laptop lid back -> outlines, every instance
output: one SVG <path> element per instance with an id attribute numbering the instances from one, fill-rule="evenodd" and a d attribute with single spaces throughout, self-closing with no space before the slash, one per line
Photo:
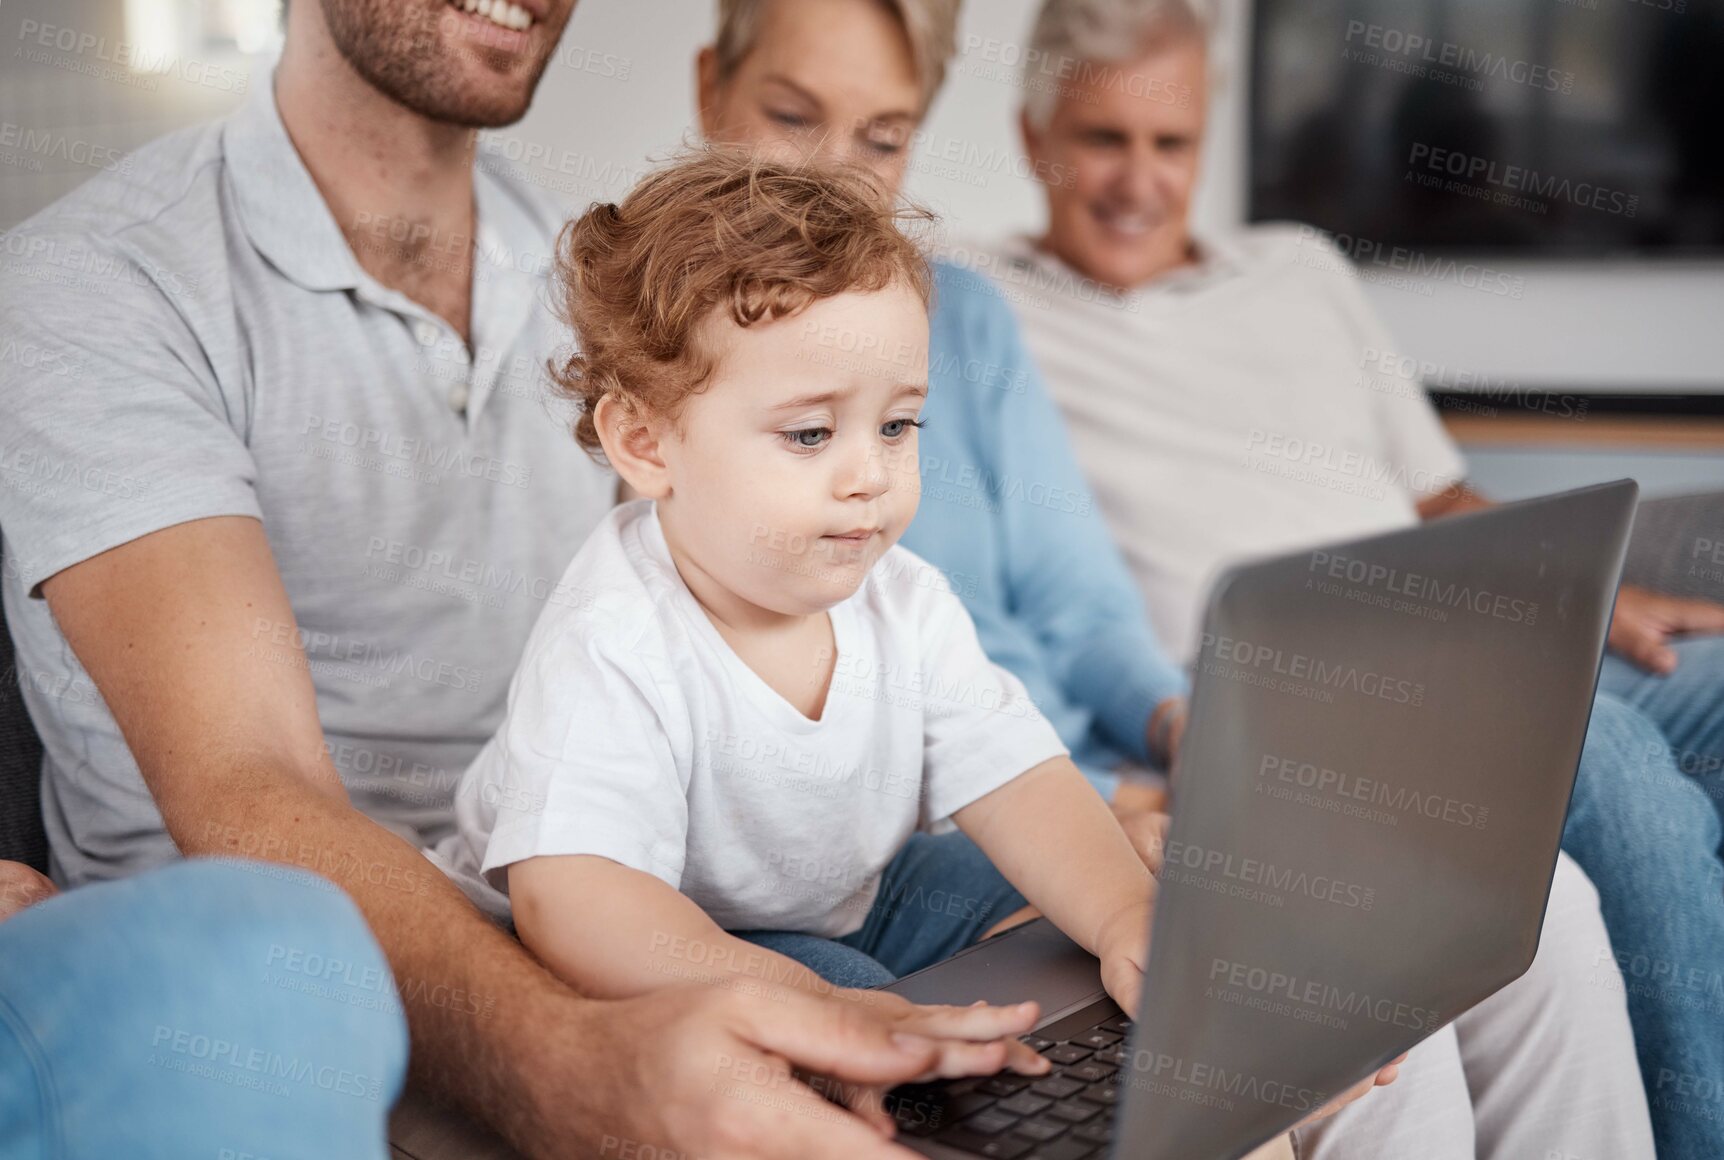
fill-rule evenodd
<path id="1" fill-rule="evenodd" d="M 1140 1016 L 1127 1054 L 1116 1156 L 1136 1160 L 1203 1160 L 1243 1156 L 1523 973 L 1534 954 L 1587 723 L 1638 487 L 1624 481 L 1432 522 L 1405 531 L 1240 566 L 1219 580 L 1210 600 L 1175 788 L 1175 802 Z"/>

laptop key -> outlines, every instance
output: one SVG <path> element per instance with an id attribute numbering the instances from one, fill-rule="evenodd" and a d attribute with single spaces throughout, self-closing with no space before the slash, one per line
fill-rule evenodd
<path id="1" fill-rule="evenodd" d="M 1031 1085 L 1030 1091 L 1055 1099 L 1064 1099 L 1084 1089 L 1085 1083 L 1056 1075 L 1047 1077 Z"/>
<path id="2" fill-rule="evenodd" d="M 1044 1116 L 1040 1116 L 1025 1121 L 1017 1125 L 1013 1132 L 1038 1141 L 1050 1140 L 1067 1132 L 1071 1125 L 1063 1121 L 1050 1119 Z"/>
<path id="3" fill-rule="evenodd" d="M 1016 1136 L 982 1136 L 959 1127 L 949 1129 L 936 1138 L 942 1143 L 959 1150 L 986 1157 L 996 1157 L 1002 1160 L 1015 1160 L 1029 1152 L 1035 1147 L 1034 1141 Z"/>
<path id="4" fill-rule="evenodd" d="M 979 1090 L 996 1096 L 1005 1097 L 1014 1095 L 1030 1085 L 1031 1079 L 1013 1074 L 1007 1074 L 992 1078 L 981 1084 Z"/>
<path id="5" fill-rule="evenodd" d="M 1031 1034 L 1020 1037 L 1020 1041 L 1031 1047 L 1035 1051 L 1043 1051 L 1047 1048 L 1054 1046 L 1054 1041 Z"/>
<path id="6" fill-rule="evenodd" d="M 1022 1092 L 997 1104 L 997 1109 L 1018 1117 L 1035 1116 L 1050 1106 L 1055 1101 L 1040 1097 L 1030 1092 Z"/>
<path id="7" fill-rule="evenodd" d="M 1021 1117 L 993 1108 L 975 1114 L 964 1120 L 961 1126 L 969 1131 L 982 1135 L 993 1136 L 1006 1131 L 1014 1126 Z"/>
<path id="8" fill-rule="evenodd" d="M 1095 1117 L 1101 1110 L 1097 1105 L 1079 1100 L 1064 1100 L 1049 1109 L 1049 1115 L 1074 1123 L 1081 1123 Z"/>
<path id="9" fill-rule="evenodd" d="M 994 1105 L 997 1098 L 987 1093 L 976 1091 L 947 1096 L 943 1109 L 947 1118 L 952 1121 L 963 1119 Z"/>
<path id="10" fill-rule="evenodd" d="M 1042 1055 L 1056 1065 L 1066 1065 L 1076 1063 L 1089 1058 L 1092 1053 L 1089 1049 L 1071 1044 L 1060 1044 L 1053 1047 L 1043 1050 Z"/>
<path id="11" fill-rule="evenodd" d="M 1071 1137 L 1097 1144 L 1108 1144 L 1111 1140 L 1113 1132 L 1113 1124 L 1108 1120 L 1099 1120 L 1092 1123 L 1085 1124 L 1073 1130 Z"/>
<path id="12" fill-rule="evenodd" d="M 1132 1026 L 1132 1020 L 1122 1015 L 1104 1022 L 1098 1025 L 1103 1029 L 1115 1032 L 1123 1036 L 1129 1033 Z"/>
<path id="13" fill-rule="evenodd" d="M 1093 1084 L 1085 1091 L 1080 1094 L 1080 1098 L 1106 1106 L 1116 1106 L 1119 1099 L 1119 1087 L 1118 1083 L 1105 1081 Z"/>
<path id="14" fill-rule="evenodd" d="M 1120 1042 L 1123 1037 L 1110 1031 L 1099 1029 L 1086 1035 L 1074 1038 L 1073 1043 L 1096 1050 L 1106 1049 Z"/>
<path id="15" fill-rule="evenodd" d="M 1034 1160 L 1080 1160 L 1097 1154 L 1097 1146 L 1092 1142 L 1068 1137 L 1042 1146 L 1036 1151 Z"/>
<path id="16" fill-rule="evenodd" d="M 1062 1074 L 1087 1083 L 1096 1083 L 1113 1076 L 1118 1071 L 1115 1067 L 1093 1061 L 1089 1061 L 1075 1065 L 1064 1070 Z"/>
<path id="17" fill-rule="evenodd" d="M 1095 1053 L 1093 1058 L 1099 1062 L 1117 1066 L 1123 1063 L 1125 1051 L 1123 1044 L 1121 1044 Z"/>

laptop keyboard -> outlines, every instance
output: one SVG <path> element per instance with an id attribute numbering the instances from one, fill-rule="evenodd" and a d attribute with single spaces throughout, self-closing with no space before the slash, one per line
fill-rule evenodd
<path id="1" fill-rule="evenodd" d="M 995 1076 L 895 1088 L 885 1103 L 904 1135 L 931 1139 L 961 1152 L 1006 1160 L 1085 1160 L 1106 1155 L 1119 1097 L 1119 1072 L 1131 1025 L 1116 1004 L 1105 998 L 1022 1039 L 1054 1064 L 1047 1076 L 1032 1077 L 1003 1072 Z"/>

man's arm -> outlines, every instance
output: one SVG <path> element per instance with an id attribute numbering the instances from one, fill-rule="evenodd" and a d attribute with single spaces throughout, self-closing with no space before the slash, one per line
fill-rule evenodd
<path id="1" fill-rule="evenodd" d="M 334 880 L 358 904 L 383 947 L 402 990 L 412 1035 L 412 1076 L 531 1144 L 523 1128 L 538 1118 L 522 1061 L 546 1050 L 549 1028 L 568 1027 L 581 1003 L 484 917 L 411 845 L 368 819 L 351 805 L 324 745 L 312 683 L 296 638 L 283 646 L 274 626 L 294 624 L 293 613 L 259 522 L 239 517 L 193 521 L 145 536 L 57 573 L 42 586 L 55 618 L 114 715 L 176 844 L 187 855 L 245 854 L 304 866 Z M 425 1001 L 446 986 L 497 1002 L 487 1019 Z"/>
<path id="2" fill-rule="evenodd" d="M 530 857 L 509 867 L 509 891 L 517 929 L 524 944 L 558 975 L 586 993 L 618 997 L 647 994 L 683 980 L 755 994 L 783 987 L 863 1005 L 904 1032 L 935 1037 L 941 1053 L 926 1078 L 987 1074 L 1008 1067 L 1032 1076 L 1048 1070 L 1046 1060 L 1015 1037 L 1033 1029 L 1040 1010 L 1033 1002 L 1003 1008 L 918 1006 L 889 993 L 835 987 L 807 967 L 787 956 L 750 943 L 723 930 L 694 901 L 650 874 L 593 854 Z M 1002 1009 L 1010 1022 L 1003 1036 L 999 1034 Z"/>
<path id="3" fill-rule="evenodd" d="M 0 922 L 12 915 L 55 896 L 58 891 L 51 881 L 29 866 L 18 862 L 0 861 Z"/>
<path id="4" fill-rule="evenodd" d="M 908 1157 L 883 1139 L 884 1113 L 847 1098 L 858 1117 L 840 1116 L 792 1072 L 800 1068 L 874 1091 L 925 1074 L 942 1058 L 939 1045 L 855 1004 L 813 998 L 784 989 L 762 998 L 684 987 L 636 1000 L 602 1002 L 577 996 L 473 908 L 416 849 L 354 810 L 323 745 L 313 686 L 298 647 L 277 645 L 276 625 L 293 625 L 293 614 L 260 523 L 244 516 L 186 522 L 142 537 L 50 576 L 42 589 L 64 634 L 115 716 L 176 843 L 188 855 L 244 854 L 308 867 L 332 879 L 358 903 L 401 985 L 412 1036 L 413 1080 L 457 1103 L 531 1156 L 599 1156 L 608 1140 L 696 1155 L 825 1160 Z M 977 1009 L 955 1038 L 989 1040 L 1016 1033 L 1012 1009 Z M 485 1018 L 429 1000 L 456 987 L 491 1005 Z"/>
<path id="5" fill-rule="evenodd" d="M 1724 606 L 1712 601 L 1671 596 L 1628 584 L 1620 586 L 1608 637 L 1607 646 L 1647 672 L 1664 675 L 1676 669 L 1679 657 L 1670 644 L 1671 640 L 1687 633 L 1724 633 Z M 1487 498 L 1459 482 L 1443 492 L 1420 499 L 1417 508 L 1420 519 L 1428 520 L 1494 506 Z"/>

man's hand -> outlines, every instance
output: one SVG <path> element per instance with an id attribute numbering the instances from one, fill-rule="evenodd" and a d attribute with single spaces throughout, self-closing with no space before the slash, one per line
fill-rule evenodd
<path id="1" fill-rule="evenodd" d="M 1619 590 L 1608 639 L 1609 647 L 1642 669 L 1658 675 L 1667 675 L 1677 667 L 1678 655 L 1668 644 L 1672 636 L 1685 633 L 1724 632 L 1724 606 L 1710 601 L 1687 599 L 1660 594 L 1632 585 L 1623 585 Z"/>
<path id="2" fill-rule="evenodd" d="M 917 1078 L 917 1082 L 974 1075 L 989 1075 L 1007 1069 L 1026 1075 L 1043 1075 L 1051 1068 L 1048 1060 L 1016 1038 L 1033 1030 L 1039 1015 L 1039 1006 L 1031 1001 L 1008 1007 L 988 1006 L 980 1001 L 968 1007 L 920 1005 L 890 992 L 844 989 L 836 993 L 835 1001 L 859 1004 L 897 1031 L 927 1039 L 936 1049 L 928 1070 Z"/>
<path id="3" fill-rule="evenodd" d="M 593 1123 L 604 1123 L 605 1141 L 592 1141 L 596 1154 L 643 1154 L 698 1156 L 711 1160 L 908 1160 L 910 1153 L 888 1142 L 893 1123 L 881 1104 L 882 1093 L 893 1086 L 937 1074 L 938 1047 L 932 1040 L 906 1031 L 888 1008 L 784 989 L 763 997 L 691 985 L 667 989 L 640 998 L 590 1005 L 592 1023 L 564 1045 L 569 1052 L 586 1052 L 613 1062 L 598 1086 L 568 1094 L 568 1124 L 545 1124 L 546 1154 L 557 1154 L 556 1143 L 593 1134 Z M 943 1032 L 951 1035 L 968 1014 L 953 1008 Z"/>
<path id="4" fill-rule="evenodd" d="M 0 922 L 14 914 L 51 897 L 59 892 L 50 880 L 29 866 L 18 862 L 0 861 Z"/>

